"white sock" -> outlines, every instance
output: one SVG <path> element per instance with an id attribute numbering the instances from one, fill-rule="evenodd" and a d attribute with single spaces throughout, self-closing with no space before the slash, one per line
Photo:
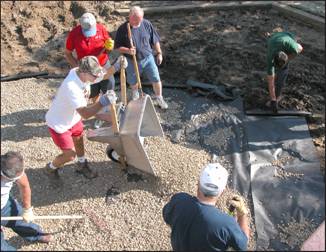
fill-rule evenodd
<path id="1" fill-rule="evenodd" d="M 54 166 L 52 162 L 51 162 L 49 166 L 50 168 L 55 170 L 56 169 L 58 168 Z"/>
<path id="2" fill-rule="evenodd" d="M 156 95 L 155 97 L 158 99 L 163 99 L 163 96 L 161 95 Z"/>
<path id="3" fill-rule="evenodd" d="M 84 163 L 86 159 L 85 156 L 81 156 L 83 157 L 77 157 L 78 161 L 78 162 L 83 163 Z"/>

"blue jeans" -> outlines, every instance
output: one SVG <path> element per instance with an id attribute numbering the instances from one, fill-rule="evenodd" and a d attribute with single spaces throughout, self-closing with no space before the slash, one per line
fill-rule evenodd
<path id="1" fill-rule="evenodd" d="M 154 56 L 151 54 L 145 58 L 137 61 L 138 65 L 139 74 L 142 75 L 143 71 L 144 72 L 146 76 L 151 83 L 155 83 L 160 81 L 160 77 L 159 73 L 158 68 L 155 62 Z M 132 58 L 126 57 L 128 62 L 128 67 L 126 68 L 127 78 L 127 82 L 132 86 L 136 84 L 137 82 L 136 74 L 134 70 L 134 66 Z"/>
<path id="2" fill-rule="evenodd" d="M 289 64 L 287 63 L 283 68 L 278 70 L 277 74 L 276 72 L 275 83 L 275 92 L 276 98 L 280 96 L 283 88 L 286 82 L 288 76 L 289 68 Z"/>
<path id="3" fill-rule="evenodd" d="M 10 221 L 1 221 L 1 226 L 8 227 L 12 229 L 13 231 L 26 240 L 32 242 L 37 241 L 41 239 L 42 235 L 44 235 L 40 227 L 40 226 L 37 225 L 33 223 L 27 223 L 21 220 L 14 221 L 12 220 Z M 8 201 L 4 208 L 2 209 L 1 210 L 1 216 L 3 217 L 16 216 L 21 216 L 23 211 L 23 210 L 20 204 L 14 199 L 10 196 Z M 1 230 L 1 251 L 15 251 L 16 249 L 10 245 L 5 241 L 3 232 Z"/>

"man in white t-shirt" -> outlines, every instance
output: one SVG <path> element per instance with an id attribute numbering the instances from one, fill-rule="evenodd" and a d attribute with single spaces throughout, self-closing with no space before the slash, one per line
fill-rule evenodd
<path id="1" fill-rule="evenodd" d="M 1 156 L 1 217 L 22 216 L 24 220 L 1 220 L 1 227 L 7 227 L 12 229 L 13 231 L 26 240 L 32 242 L 50 243 L 51 236 L 44 233 L 39 225 L 31 223 L 34 219 L 33 208 L 31 204 L 31 191 L 28 179 L 24 171 L 23 156 L 18 152 L 10 151 Z M 23 208 L 18 201 L 9 194 L 15 182 L 17 183 L 21 196 Z M 1 251 L 12 251 L 16 249 L 5 241 L 3 232 L 1 229 Z"/>
<path id="2" fill-rule="evenodd" d="M 49 110 L 46 114 L 46 121 L 52 138 L 55 144 L 61 149 L 62 153 L 55 158 L 52 162 L 47 164 L 45 168 L 46 174 L 53 178 L 59 179 L 58 169 L 68 162 L 74 160 L 77 155 L 78 163 L 78 167 L 76 171 L 81 173 L 87 178 L 93 178 L 97 176 L 96 172 L 90 169 L 85 156 L 83 136 L 83 127 L 82 118 L 87 119 L 93 116 L 104 107 L 116 101 L 116 97 L 113 90 L 109 90 L 106 94 L 102 95 L 99 101 L 91 105 L 87 106 L 87 101 L 85 93 L 91 84 L 96 83 L 111 76 L 122 67 L 127 68 L 127 62 L 124 56 L 120 56 L 113 65 L 107 69 L 103 69 L 95 56 L 86 56 L 80 60 L 79 67 L 71 69 L 69 73 L 60 86 L 54 99 L 53 100 Z"/>

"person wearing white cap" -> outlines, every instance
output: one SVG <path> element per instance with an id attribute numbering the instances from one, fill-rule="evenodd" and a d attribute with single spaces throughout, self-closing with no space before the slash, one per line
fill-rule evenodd
<path id="1" fill-rule="evenodd" d="M 95 16 L 91 13 L 84 13 L 79 20 L 80 25 L 77 26 L 70 31 L 67 37 L 66 42 L 65 55 L 66 59 L 72 68 L 77 67 L 81 59 L 86 56 L 96 56 L 101 66 L 107 69 L 111 66 L 108 53 L 112 50 L 114 46 L 114 42 L 110 36 L 105 26 L 101 24 L 96 22 Z M 109 90 L 114 90 L 115 82 L 114 76 L 112 74 L 107 80 L 103 80 L 95 84 L 90 87 L 89 98 L 91 98 L 94 102 L 98 101 L 100 93 L 105 94 Z M 103 121 L 96 120 L 94 126 L 97 128 L 102 125 Z M 75 50 L 77 58 L 74 57 L 73 53 Z"/>
<path id="2" fill-rule="evenodd" d="M 250 233 L 247 215 L 248 212 L 241 197 L 235 197 L 231 200 L 231 204 L 236 208 L 237 214 L 237 220 L 233 217 L 224 213 L 215 207 L 217 199 L 222 193 L 227 185 L 228 173 L 225 168 L 218 163 L 210 163 L 203 168 L 199 179 L 197 191 L 197 198 L 186 193 L 178 193 L 172 196 L 171 200 L 163 207 L 163 219 L 171 228 L 171 244 L 174 251 L 224 251 L 230 247 L 239 250 L 247 250 L 247 246 Z"/>
<path id="3" fill-rule="evenodd" d="M 62 153 L 56 157 L 53 161 L 47 164 L 45 168 L 45 174 L 54 180 L 56 185 L 60 185 L 58 169 L 66 163 L 74 160 L 77 155 L 78 163 L 78 167 L 76 171 L 83 174 L 87 178 L 91 179 L 97 176 L 96 172 L 90 169 L 85 154 L 83 138 L 83 127 L 82 118 L 87 119 L 93 116 L 104 107 L 106 107 L 116 100 L 115 92 L 111 90 L 101 96 L 98 102 L 91 105 L 87 105 L 87 100 L 85 96 L 85 91 L 88 86 L 101 80 L 106 79 L 122 68 L 126 68 L 128 63 L 124 56 L 120 56 L 113 65 L 106 71 L 100 64 L 98 60 L 95 56 L 86 56 L 80 60 L 79 67 L 71 69 L 69 73 L 63 81 L 58 90 L 46 115 L 46 121 L 49 131 L 54 143 L 59 147 Z"/>

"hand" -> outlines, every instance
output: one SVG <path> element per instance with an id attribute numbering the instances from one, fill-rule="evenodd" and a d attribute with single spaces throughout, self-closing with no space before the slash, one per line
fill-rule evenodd
<path id="1" fill-rule="evenodd" d="M 107 92 L 100 97 L 99 102 L 103 107 L 106 106 L 110 105 L 115 103 L 117 99 L 115 92 L 112 90 L 108 90 Z"/>
<path id="2" fill-rule="evenodd" d="M 116 71 L 118 71 L 122 68 L 124 69 L 128 67 L 128 63 L 126 57 L 122 55 L 120 56 L 119 56 L 113 65 Z"/>
<path id="3" fill-rule="evenodd" d="M 240 216 L 242 216 L 248 214 L 248 211 L 245 205 L 243 198 L 237 195 L 235 196 L 234 196 L 230 202 L 231 206 L 234 206 L 235 207 L 237 211 L 237 215 Z"/>
<path id="4" fill-rule="evenodd" d="M 24 207 L 23 212 L 22 216 L 24 221 L 28 223 L 33 221 L 34 219 L 33 207 L 31 207 L 27 209 L 25 208 Z"/>
<path id="5" fill-rule="evenodd" d="M 114 46 L 114 40 L 110 38 L 106 40 L 104 44 L 104 48 L 109 51 L 113 50 Z"/>
<path id="6" fill-rule="evenodd" d="M 272 99 L 271 104 L 271 106 L 272 112 L 276 114 L 277 112 L 278 114 L 278 105 L 277 101 L 273 101 Z"/>
<path id="7" fill-rule="evenodd" d="M 156 56 L 156 61 L 157 65 L 161 65 L 161 64 L 163 60 L 163 58 L 162 53 L 158 53 Z"/>
<path id="8" fill-rule="evenodd" d="M 132 55 L 136 55 L 136 49 L 137 48 L 133 47 L 129 49 L 128 54 Z"/>

